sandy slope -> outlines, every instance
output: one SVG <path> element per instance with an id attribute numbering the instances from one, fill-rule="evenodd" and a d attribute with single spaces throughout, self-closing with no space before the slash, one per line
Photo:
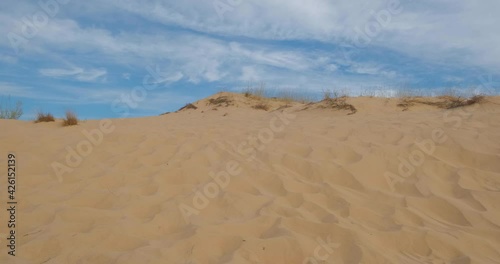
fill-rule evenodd
<path id="1" fill-rule="evenodd" d="M 18 166 L 17 258 L 8 256 L 5 244 L 7 216 L 2 208 L 0 227 L 1 239 L 0 263 L 454 263 L 500 263 L 500 98 L 489 98 L 489 103 L 448 111 L 429 106 L 416 106 L 403 113 L 397 106 L 397 99 L 355 98 L 349 100 L 359 111 L 347 116 L 348 111 L 325 109 L 293 103 L 279 110 L 283 102 L 270 102 L 270 111 L 252 109 L 257 100 L 227 93 L 232 103 L 213 106 L 206 100 L 196 103 L 199 108 L 151 118 L 112 120 L 106 127 L 113 131 L 103 135 L 102 142 L 96 141 L 86 157 L 73 168 L 65 161 L 70 149 L 84 148 L 86 138 L 82 132 L 98 129 L 101 121 L 87 121 L 78 126 L 62 128 L 59 123 L 35 124 L 28 122 L 0 120 L 1 205 L 6 203 L 6 156 L 8 151 L 16 151 Z M 52 167 L 55 161 L 73 170 L 57 177 Z"/>

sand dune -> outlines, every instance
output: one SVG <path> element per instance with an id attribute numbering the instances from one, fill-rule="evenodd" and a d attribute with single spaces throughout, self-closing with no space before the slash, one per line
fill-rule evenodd
<path id="1" fill-rule="evenodd" d="M 0 233 L 2 244 L 0 263 L 318 263 L 500 263 L 500 97 L 491 97 L 479 104 L 448 110 L 429 105 L 414 105 L 404 112 L 398 105 L 398 99 L 374 98 L 349 98 L 348 103 L 356 107 L 356 112 L 315 104 L 264 100 L 267 110 L 255 109 L 263 100 L 225 92 L 195 103 L 196 109 L 188 109 L 156 117 L 133 119 L 112 119 L 104 126 L 111 130 L 98 132 L 104 121 L 90 120 L 73 127 L 61 127 L 59 123 L 40 123 L 0 120 L 1 176 L 6 173 L 5 157 L 8 151 L 15 151 L 18 164 L 17 257 L 8 256 L 5 244 L 7 216 L 2 214 Z M 2 186 L 0 201 L 5 204 L 8 196 Z M 67 156 L 84 149 L 80 159 Z"/>

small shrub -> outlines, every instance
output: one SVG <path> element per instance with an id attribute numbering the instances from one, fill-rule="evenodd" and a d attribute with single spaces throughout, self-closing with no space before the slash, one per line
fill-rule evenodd
<path id="1" fill-rule="evenodd" d="M 78 125 L 79 121 L 75 113 L 71 111 L 67 111 L 66 113 L 66 117 L 63 120 L 63 126 L 71 126 Z"/>
<path id="2" fill-rule="evenodd" d="M 0 119 L 18 119 L 22 116 L 23 112 L 22 106 L 22 102 L 18 101 L 15 106 L 11 106 L 10 102 L 10 98 L 9 96 L 7 104 L 5 107 L 0 101 Z"/>
<path id="3" fill-rule="evenodd" d="M 40 111 L 40 112 L 37 113 L 37 117 L 35 121 L 35 123 L 46 122 L 54 122 L 55 120 L 54 116 L 50 113 L 45 113 Z"/>
<path id="4" fill-rule="evenodd" d="M 258 104 L 252 107 L 255 109 L 267 111 L 269 110 L 269 106 L 267 104 L 262 103 Z"/>

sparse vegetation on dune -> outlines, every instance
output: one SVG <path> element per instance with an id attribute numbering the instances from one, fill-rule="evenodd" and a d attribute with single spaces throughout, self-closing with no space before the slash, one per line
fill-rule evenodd
<path id="1" fill-rule="evenodd" d="M 41 111 L 40 110 L 37 114 L 37 116 L 34 122 L 36 123 L 47 122 L 54 122 L 55 120 L 54 116 L 50 113 L 45 113 Z"/>
<path id="2" fill-rule="evenodd" d="M 402 94 L 400 97 L 400 101 L 397 106 L 403 108 L 403 111 L 407 111 L 411 107 L 420 104 L 434 106 L 443 109 L 450 109 L 468 106 L 480 103 L 485 100 L 485 96 L 481 95 L 467 95 L 451 89 L 441 92 L 441 95 L 435 96 L 424 96 L 422 92 L 415 92 Z"/>
<path id="3" fill-rule="evenodd" d="M 76 115 L 73 111 L 68 110 L 67 112 L 66 110 L 66 115 L 64 119 L 63 120 L 63 126 L 72 126 L 77 125 L 79 124 L 79 120 Z"/>
<path id="4" fill-rule="evenodd" d="M 178 110 L 177 112 L 184 110 L 190 109 L 194 109 L 195 110 L 199 108 L 194 105 L 190 103 L 189 103 L 187 104 Z"/>
<path id="5" fill-rule="evenodd" d="M 288 103 L 294 102 L 305 103 L 309 103 L 315 101 L 315 98 L 309 94 L 297 92 L 292 90 L 278 90 L 273 98 L 278 100 L 280 101 L 284 101 Z"/>
<path id="6" fill-rule="evenodd" d="M 363 97 L 384 97 L 381 89 L 371 93 L 365 92 L 358 97 L 352 97 L 348 95 L 348 90 L 324 90 L 322 97 L 318 94 L 315 96 L 302 92 L 296 92 L 292 90 L 267 90 L 264 85 L 261 84 L 253 88 L 249 86 L 240 95 L 229 92 L 220 92 L 215 95 L 196 103 L 196 105 L 190 103 L 180 108 L 177 112 L 190 109 L 200 109 L 206 111 L 205 104 L 210 109 L 214 111 L 224 108 L 234 106 L 238 108 L 248 106 L 255 110 L 274 111 L 290 107 L 303 110 L 312 109 L 329 109 L 339 111 L 346 111 L 348 116 L 358 113 L 361 109 L 365 109 L 367 104 L 363 103 Z M 384 104 L 397 101 L 397 106 L 405 111 L 409 110 L 412 106 L 421 105 L 426 105 L 433 106 L 439 109 L 449 109 L 462 107 L 480 103 L 485 100 L 485 96 L 479 95 L 468 96 L 452 91 L 446 90 L 437 95 L 435 91 L 429 90 L 405 89 L 398 90 L 387 90 L 386 96 Z M 380 99 L 374 99 L 375 103 L 380 102 Z M 360 103 L 359 109 L 354 105 Z M 369 103 L 368 108 L 374 107 Z"/>
<path id="7" fill-rule="evenodd" d="M 0 102 L 0 119 L 18 119 L 23 115 L 22 102 L 18 101 L 15 106 L 12 106 L 10 102 L 10 97 L 8 97 L 6 105 L 5 106 L 3 102 Z"/>
<path id="8" fill-rule="evenodd" d="M 304 92 L 300 92 L 290 89 L 270 89 L 266 88 L 264 83 L 260 83 L 259 86 L 253 87 L 249 86 L 242 91 L 245 97 L 256 99 L 271 99 L 279 101 L 283 101 L 289 103 L 294 102 L 305 103 L 314 102 L 314 97 Z"/>

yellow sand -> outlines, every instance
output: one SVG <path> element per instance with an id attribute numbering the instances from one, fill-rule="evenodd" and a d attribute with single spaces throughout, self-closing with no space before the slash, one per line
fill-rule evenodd
<path id="1" fill-rule="evenodd" d="M 73 127 L 61 127 L 60 122 L 35 124 L 31 122 L 0 120 L 1 169 L 0 200 L 2 208 L 6 207 L 6 160 L 8 151 L 15 151 L 17 159 L 17 257 L 7 255 L 7 215 L 4 208 L 0 221 L 0 263 L 344 263 L 500 263 L 500 97 L 490 97 L 483 103 L 449 111 L 426 105 L 417 105 L 404 112 L 397 106 L 398 99 L 370 98 L 351 98 L 347 100 L 358 109 L 357 113 L 348 116 L 349 111 L 274 100 L 268 101 L 227 93 L 211 97 L 227 96 L 231 102 L 215 106 L 205 99 L 194 104 L 199 107 L 156 117 L 132 119 L 90 120 Z M 90 152 L 75 166 L 69 166 L 65 159 L 72 149 L 78 152 L 78 148 Z M 93 144 L 84 136 L 84 131 L 104 136 Z M 261 101 L 270 106 L 268 111 L 252 108 Z M 72 170 L 55 173 L 54 166 Z"/>

